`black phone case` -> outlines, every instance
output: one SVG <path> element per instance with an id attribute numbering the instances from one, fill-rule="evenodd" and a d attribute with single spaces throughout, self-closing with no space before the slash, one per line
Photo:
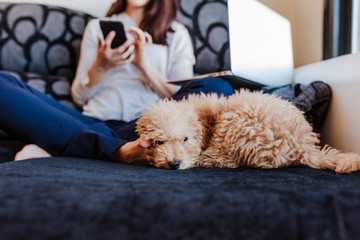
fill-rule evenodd
<path id="1" fill-rule="evenodd" d="M 100 26 L 103 33 L 104 39 L 106 38 L 108 34 L 112 31 L 115 31 L 116 34 L 115 37 L 112 42 L 111 47 L 112 48 L 116 48 L 123 44 L 126 40 L 127 39 L 124 27 L 125 26 L 121 23 L 123 22 L 115 21 L 100 21 Z"/>

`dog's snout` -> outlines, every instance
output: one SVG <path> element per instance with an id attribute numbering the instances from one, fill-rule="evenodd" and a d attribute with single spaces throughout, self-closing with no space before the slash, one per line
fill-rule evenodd
<path id="1" fill-rule="evenodd" d="M 180 161 L 174 160 L 176 161 L 170 162 L 168 164 L 171 170 L 172 169 L 178 169 L 180 166 Z"/>

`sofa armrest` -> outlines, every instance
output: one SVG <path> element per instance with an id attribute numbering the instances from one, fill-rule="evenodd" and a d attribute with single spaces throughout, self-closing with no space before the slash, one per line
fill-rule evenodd
<path id="1" fill-rule="evenodd" d="M 355 54 L 350 54 L 319 62 L 300 67 L 295 70 L 294 82 L 307 84 L 315 80 L 320 80 L 330 85 L 332 89 L 332 99 L 328 113 L 326 117 L 322 131 L 322 142 L 343 151 L 350 151 L 360 153 L 360 71 L 360 53 Z"/>

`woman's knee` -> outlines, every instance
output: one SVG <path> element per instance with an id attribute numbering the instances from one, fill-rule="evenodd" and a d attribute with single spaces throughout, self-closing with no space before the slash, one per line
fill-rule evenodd
<path id="1" fill-rule="evenodd" d="M 199 94 L 203 93 L 207 94 L 211 93 L 215 93 L 219 95 L 228 96 L 233 95 L 234 91 L 232 87 L 226 80 L 219 78 L 212 77 L 208 77 L 208 78 L 199 79 L 187 82 L 172 98 L 172 99 L 177 100 L 181 100 L 191 94 Z"/>
<path id="2" fill-rule="evenodd" d="M 20 88 L 28 90 L 31 92 L 31 90 L 29 86 L 23 81 L 10 74 L 3 72 L 0 71 L 0 91 L 2 92 L 7 91 L 10 87 L 11 89 L 16 88 Z"/>
<path id="3" fill-rule="evenodd" d="M 9 74 L 1 72 L 0 73 L 0 92 L 8 91 L 7 90 L 10 85 L 11 85 L 10 82 L 11 81 L 9 75 Z"/>
<path id="4" fill-rule="evenodd" d="M 196 81 L 194 81 L 201 85 L 203 89 L 201 90 L 205 93 L 217 93 L 218 95 L 222 95 L 227 96 L 232 95 L 234 92 L 234 90 L 229 82 L 221 78 L 215 77 L 210 77 L 199 80 Z"/>
<path id="5" fill-rule="evenodd" d="M 13 85 L 18 83 L 19 80 L 13 76 L 5 72 L 0 72 L 0 85 L 2 89 L 6 88 L 6 86 L 11 86 L 9 85 L 13 86 Z"/>

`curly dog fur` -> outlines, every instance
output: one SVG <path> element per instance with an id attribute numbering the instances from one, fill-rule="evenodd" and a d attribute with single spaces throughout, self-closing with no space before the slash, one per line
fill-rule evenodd
<path id="1" fill-rule="evenodd" d="M 214 94 L 208 95 L 192 95 L 181 101 L 163 100 L 147 109 L 137 123 L 137 132 L 147 138 L 153 140 L 153 165 L 160 168 L 187 169 L 194 167 L 208 167 L 231 168 L 243 167 L 274 168 L 300 165 L 320 169 L 330 169 L 340 173 L 349 173 L 360 169 L 360 155 L 355 153 L 344 153 L 327 146 L 322 149 L 318 146 L 319 142 L 318 135 L 312 131 L 312 127 L 305 119 L 303 113 L 291 103 L 276 96 L 257 92 L 251 92 L 247 90 L 242 90 L 229 97 L 220 97 Z"/>

